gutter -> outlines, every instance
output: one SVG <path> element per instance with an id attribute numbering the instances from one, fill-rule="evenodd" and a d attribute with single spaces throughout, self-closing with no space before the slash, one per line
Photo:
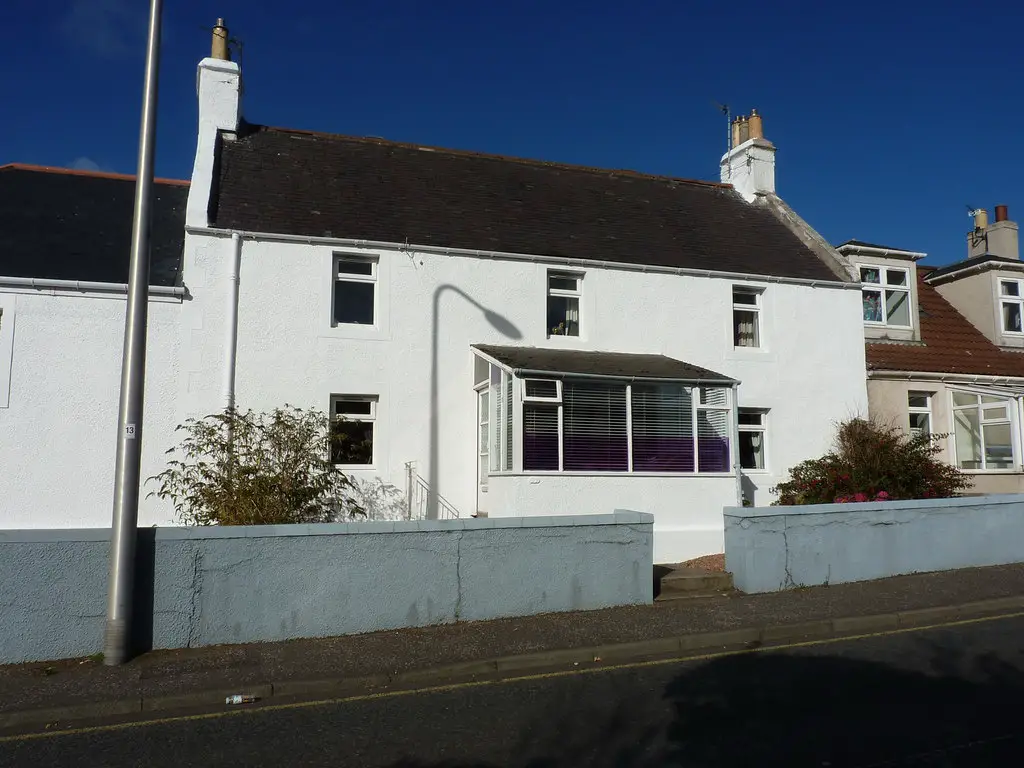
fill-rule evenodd
<path id="1" fill-rule="evenodd" d="M 13 287 L 43 290 L 64 290 L 86 292 L 103 292 L 127 294 L 127 283 L 116 283 L 85 281 L 0 276 L 0 287 Z M 154 286 L 150 285 L 148 291 L 150 295 L 183 298 L 186 294 L 186 288 L 179 286 Z"/>
<path id="2" fill-rule="evenodd" d="M 1000 383 L 1015 385 L 1024 385 L 1024 377 L 988 375 L 901 371 L 879 370 L 868 370 L 867 375 L 869 379 L 916 380 L 936 381 L 943 383 L 969 383 L 982 382 L 995 384 Z"/>
<path id="3" fill-rule="evenodd" d="M 508 370 L 514 375 L 520 378 L 528 377 L 557 378 L 576 377 L 580 378 L 639 382 L 676 383 L 698 385 L 714 385 L 736 387 L 741 383 L 733 379 L 694 379 L 657 377 L 649 376 L 613 375 L 582 373 L 572 373 L 548 370 L 524 369 L 511 369 L 506 365 L 496 361 L 498 365 Z"/>
<path id="4" fill-rule="evenodd" d="M 988 261 L 951 272 L 946 272 L 936 276 L 930 274 L 923 276 L 926 283 L 933 284 L 941 284 L 951 279 L 995 269 L 1007 269 L 1010 271 L 1024 271 L 1024 263 L 1016 262 Z"/>
<path id="5" fill-rule="evenodd" d="M 867 254 L 876 256 L 881 258 L 888 257 L 907 259 L 911 259 L 915 261 L 925 258 L 928 254 L 921 252 L 914 252 L 895 249 L 883 248 L 879 248 L 870 246 L 848 245 L 843 245 L 838 248 L 839 252 L 844 254 L 848 250 L 858 254 Z"/>
<path id="6" fill-rule="evenodd" d="M 188 225 L 184 228 L 187 233 L 226 237 L 238 234 L 244 239 L 315 245 L 422 252 L 450 256 L 472 257 L 496 260 L 521 261 L 583 267 L 611 269 L 657 274 L 671 274 L 768 283 L 803 285 L 814 287 L 844 289 L 861 291 L 860 283 L 774 276 L 701 269 L 640 265 L 616 262 L 469 249 L 359 239 L 306 236 L 258 232 L 252 232 Z"/>

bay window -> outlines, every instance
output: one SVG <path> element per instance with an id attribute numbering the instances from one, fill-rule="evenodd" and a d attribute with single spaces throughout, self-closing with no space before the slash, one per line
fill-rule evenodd
<path id="1" fill-rule="evenodd" d="M 1015 466 L 1014 436 L 1015 432 L 1013 414 L 1015 402 L 1013 398 L 996 395 L 989 395 L 963 391 L 952 391 L 952 398 L 955 453 L 957 466 L 966 470 L 1012 470 Z"/>

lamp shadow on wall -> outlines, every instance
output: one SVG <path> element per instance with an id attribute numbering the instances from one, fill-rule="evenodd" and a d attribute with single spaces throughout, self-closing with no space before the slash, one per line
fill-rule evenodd
<path id="1" fill-rule="evenodd" d="M 447 292 L 455 293 L 480 311 L 491 326 L 509 340 L 522 340 L 522 333 L 510 320 L 501 314 L 483 305 L 456 285 L 446 283 L 440 285 L 434 290 L 432 303 L 431 340 L 429 443 L 429 473 L 426 518 L 431 519 L 438 519 L 439 473 L 439 338 L 440 306 L 442 295 Z M 468 383 L 467 392 L 471 387 L 472 382 Z"/>

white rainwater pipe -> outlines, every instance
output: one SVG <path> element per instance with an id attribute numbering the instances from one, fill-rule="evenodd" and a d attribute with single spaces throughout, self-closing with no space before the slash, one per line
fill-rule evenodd
<path id="1" fill-rule="evenodd" d="M 223 392 L 224 406 L 227 410 L 235 406 L 235 377 L 237 350 L 239 292 L 242 242 L 240 233 L 236 232 L 231 235 L 231 245 L 232 249 L 226 299 L 226 308 L 227 318 L 225 338 L 225 351 L 223 377 Z"/>

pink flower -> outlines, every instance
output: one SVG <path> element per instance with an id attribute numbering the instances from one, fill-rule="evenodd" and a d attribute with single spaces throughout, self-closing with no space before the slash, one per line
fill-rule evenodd
<path id="1" fill-rule="evenodd" d="M 852 499 L 856 502 L 864 502 L 868 501 L 868 495 L 862 492 L 857 492 Z"/>
<path id="2" fill-rule="evenodd" d="M 847 496 L 839 496 L 834 499 L 834 503 L 848 503 L 851 499 Z"/>
<path id="3" fill-rule="evenodd" d="M 882 490 L 877 492 L 875 499 L 878 501 L 884 501 L 890 499 L 890 495 L 886 491 Z"/>

